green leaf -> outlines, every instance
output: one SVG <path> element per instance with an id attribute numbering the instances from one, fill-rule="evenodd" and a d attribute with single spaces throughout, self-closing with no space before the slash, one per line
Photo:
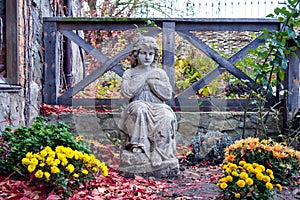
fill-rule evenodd
<path id="1" fill-rule="evenodd" d="M 279 72 L 279 76 L 280 80 L 284 80 L 285 75 L 285 71 L 281 69 Z"/>

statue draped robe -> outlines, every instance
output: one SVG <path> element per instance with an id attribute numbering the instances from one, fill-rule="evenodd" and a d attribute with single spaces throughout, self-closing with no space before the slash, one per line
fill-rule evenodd
<path id="1" fill-rule="evenodd" d="M 125 110 L 122 111 L 119 126 L 120 130 L 126 135 L 125 150 L 129 150 L 133 147 L 137 147 L 142 149 L 142 153 L 146 154 L 153 166 L 159 166 L 164 160 L 175 159 L 176 149 L 175 135 L 177 127 L 177 122 L 176 117 L 173 111 L 169 106 L 165 104 L 165 101 L 170 100 L 172 96 L 172 88 L 168 78 L 164 70 L 158 68 L 142 69 L 136 67 L 125 71 L 123 77 L 121 86 L 122 94 L 125 98 L 129 99 L 129 103 Z"/>

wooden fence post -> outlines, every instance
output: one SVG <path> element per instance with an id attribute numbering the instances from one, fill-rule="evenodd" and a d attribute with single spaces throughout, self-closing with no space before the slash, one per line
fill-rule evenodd
<path id="1" fill-rule="evenodd" d="M 45 54 L 44 75 L 44 87 L 43 91 L 44 103 L 49 104 L 57 104 L 59 85 L 59 66 L 56 65 L 60 62 L 58 62 L 58 49 L 57 47 L 58 35 L 56 22 L 44 22 L 44 32 L 45 50 Z"/>
<path id="2" fill-rule="evenodd" d="M 163 55 L 163 67 L 167 74 L 169 78 L 170 84 L 171 82 L 173 96 L 172 100 L 170 102 L 171 105 L 174 105 L 175 85 L 175 71 L 174 67 L 175 59 L 175 22 L 164 22 L 162 23 L 163 33 L 162 31 L 163 37 L 162 41 Z"/>

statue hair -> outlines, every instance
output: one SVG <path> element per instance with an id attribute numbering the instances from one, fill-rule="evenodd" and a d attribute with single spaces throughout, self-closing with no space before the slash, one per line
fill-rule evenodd
<path id="1" fill-rule="evenodd" d="M 131 55 L 131 67 L 133 68 L 137 66 L 138 64 L 138 59 L 137 59 L 139 52 L 141 49 L 146 47 L 154 49 L 155 54 L 154 56 L 154 60 L 152 64 L 150 65 L 153 67 L 155 67 L 156 62 L 159 60 L 159 47 L 154 37 L 144 36 L 140 38 L 133 47 L 133 49 Z"/>

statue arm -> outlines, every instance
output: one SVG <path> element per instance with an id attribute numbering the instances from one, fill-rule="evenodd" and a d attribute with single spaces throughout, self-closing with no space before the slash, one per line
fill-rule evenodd
<path id="1" fill-rule="evenodd" d="M 138 94 L 140 90 L 143 86 L 145 82 L 145 81 L 144 77 L 140 75 L 136 75 L 134 74 L 129 72 L 129 69 L 128 71 L 124 71 L 126 72 L 124 73 L 121 85 L 121 90 L 122 94 L 125 98 L 130 99 L 134 97 Z"/>
<path id="2" fill-rule="evenodd" d="M 172 97 L 172 88 L 166 73 L 162 70 L 159 71 L 159 76 L 155 77 L 149 77 L 147 80 L 147 82 L 152 92 L 159 98 L 164 101 L 167 101 L 171 99 Z"/>

